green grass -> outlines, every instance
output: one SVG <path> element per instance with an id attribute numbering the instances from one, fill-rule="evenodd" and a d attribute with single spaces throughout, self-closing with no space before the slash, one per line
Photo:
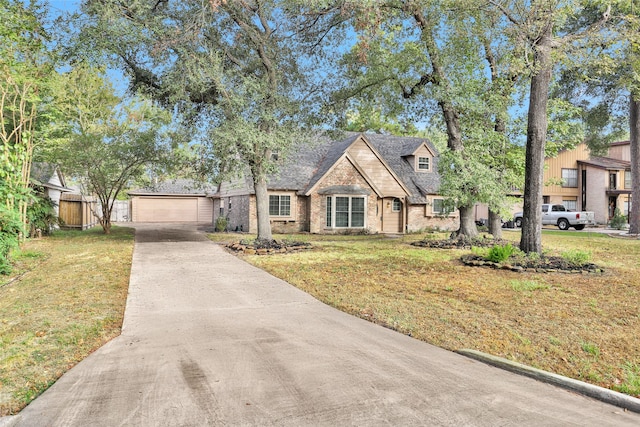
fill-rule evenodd
<path id="1" fill-rule="evenodd" d="M 11 276 L 0 276 L 0 415 L 14 414 L 45 390 L 63 373 L 120 332 L 126 299 L 133 247 L 133 233 L 131 229 L 114 227 L 107 237 L 99 227 L 85 231 L 60 231 L 49 237 L 37 240 L 28 240 L 13 257 L 15 267 Z"/>

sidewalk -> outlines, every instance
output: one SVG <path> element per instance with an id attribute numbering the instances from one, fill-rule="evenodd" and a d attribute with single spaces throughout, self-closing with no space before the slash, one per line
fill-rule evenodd
<path id="1" fill-rule="evenodd" d="M 538 426 L 543 425 L 608 426 L 640 425 L 640 415 L 530 378 L 514 374 L 416 340 L 330 308 L 297 289 L 225 252 L 189 225 L 138 225 L 128 301 L 122 335 L 89 356 L 16 416 L 0 419 L 1 426 L 214 426 L 395 425 Z"/>

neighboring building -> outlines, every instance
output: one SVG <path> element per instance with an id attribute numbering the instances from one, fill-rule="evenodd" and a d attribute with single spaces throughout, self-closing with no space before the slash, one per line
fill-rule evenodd
<path id="1" fill-rule="evenodd" d="M 44 162 L 33 162 L 31 167 L 30 182 L 31 187 L 35 189 L 37 193 L 49 198 L 54 202 L 54 208 L 56 216 L 59 216 L 59 207 L 62 193 L 72 192 L 72 189 L 67 188 L 65 178 L 58 166 Z"/>
<path id="2" fill-rule="evenodd" d="M 131 221 L 136 222 L 174 222 L 211 223 L 213 203 L 206 195 L 214 190 L 193 180 L 177 179 L 159 183 L 147 188 L 139 189 L 127 192 L 131 197 Z"/>
<path id="3" fill-rule="evenodd" d="M 314 144 L 302 146 L 280 166 L 280 173 L 268 179 L 269 208 L 272 231 L 281 233 L 300 232 L 325 233 L 356 232 L 385 233 L 401 233 L 433 228 L 452 230 L 459 226 L 458 212 L 444 213 L 444 200 L 438 193 L 440 178 L 437 172 L 438 154 L 433 145 L 424 138 L 401 137 L 385 135 L 347 133 L 345 138 L 337 141 L 318 139 Z M 255 194 L 250 176 L 221 183 L 213 196 L 213 222 L 219 217 L 226 217 L 229 230 L 257 232 L 257 222 Z"/>
<path id="4" fill-rule="evenodd" d="M 546 159 L 545 163 L 546 167 L 544 177 L 543 203 L 563 204 L 569 209 L 594 211 L 596 222 L 606 225 L 615 213 L 615 209 L 619 209 L 624 215 L 628 215 L 632 187 L 630 169 L 630 151 L 629 140 L 612 144 L 606 157 L 591 157 L 586 143 L 581 143 L 574 149 L 561 151 L 557 157 Z"/>

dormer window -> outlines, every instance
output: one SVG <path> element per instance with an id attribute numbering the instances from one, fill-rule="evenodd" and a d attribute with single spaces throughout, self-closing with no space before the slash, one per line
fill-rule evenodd
<path id="1" fill-rule="evenodd" d="M 418 157 L 417 160 L 417 170 L 420 171 L 429 171 L 430 169 L 430 158 L 428 157 Z"/>

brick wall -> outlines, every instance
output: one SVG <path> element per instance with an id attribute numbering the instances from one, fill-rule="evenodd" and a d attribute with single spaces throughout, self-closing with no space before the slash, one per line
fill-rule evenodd
<path id="1" fill-rule="evenodd" d="M 370 190 L 370 194 L 367 196 L 366 221 L 366 228 L 370 232 L 375 233 L 379 232 L 376 210 L 377 200 L 376 194 L 359 172 L 353 166 L 347 159 L 343 159 L 319 184 L 316 188 L 316 192 L 328 187 L 339 185 L 355 185 L 361 188 Z M 322 233 L 341 232 L 345 229 L 328 229 L 326 226 L 326 195 L 313 194 L 309 200 L 309 215 L 310 221 L 308 230 L 313 233 Z"/>
<path id="2" fill-rule="evenodd" d="M 285 220 L 271 219 L 272 232 L 275 233 L 287 234 L 308 231 L 307 210 L 307 198 L 303 196 L 291 196 L 295 204 L 295 220 Z"/>
<path id="3" fill-rule="evenodd" d="M 459 219 L 457 213 L 446 217 L 434 216 L 425 216 L 425 205 L 408 205 L 408 223 L 407 232 L 416 232 L 431 228 L 452 231 L 459 229 Z"/>

